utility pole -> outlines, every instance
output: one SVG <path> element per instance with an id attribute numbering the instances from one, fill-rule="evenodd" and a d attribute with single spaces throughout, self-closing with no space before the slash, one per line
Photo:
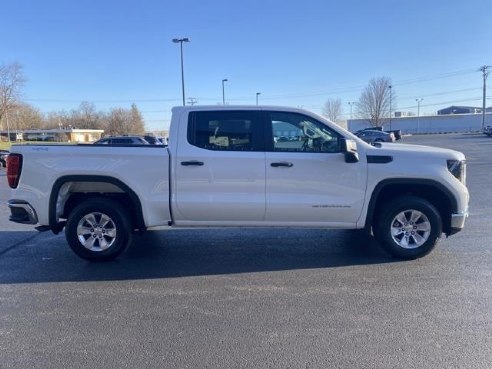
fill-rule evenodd
<path id="1" fill-rule="evenodd" d="M 258 98 L 261 93 L 260 92 L 256 92 L 256 105 L 258 105 Z"/>
<path id="2" fill-rule="evenodd" d="M 198 101 L 197 99 L 192 97 L 188 97 L 188 99 L 187 97 L 189 105 L 194 106 Z"/>
<path id="3" fill-rule="evenodd" d="M 417 118 L 418 118 L 417 121 L 417 134 L 419 133 L 420 119 L 420 104 L 423 100 L 423 98 L 419 98 L 417 99 L 416 100 L 416 101 L 418 105 Z"/>
<path id="4" fill-rule="evenodd" d="M 490 65 L 484 65 L 479 69 L 483 74 L 483 93 L 482 114 L 482 122 L 481 129 L 483 132 L 485 125 L 486 103 L 486 82 L 489 72 Z"/>

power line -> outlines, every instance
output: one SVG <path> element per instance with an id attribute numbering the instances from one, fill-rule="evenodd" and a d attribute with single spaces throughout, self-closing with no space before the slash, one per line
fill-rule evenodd
<path id="1" fill-rule="evenodd" d="M 45 99 L 39 98 L 33 98 L 24 100 L 34 102 L 76 103 L 80 103 L 82 101 L 90 101 L 94 103 L 152 103 L 175 102 L 179 102 L 179 98 L 163 98 L 141 99 L 126 99 L 104 100 L 100 100 L 82 99 L 82 100 L 50 98 Z M 355 92 L 365 87 L 365 85 L 355 85 L 355 86 L 335 88 L 330 90 L 292 94 L 262 94 L 262 100 L 293 99 L 298 98 L 340 94 Z M 405 85 L 452 77 L 471 73 L 477 71 L 474 69 L 467 69 L 463 70 L 416 78 L 398 81 L 391 84 L 394 86 Z M 251 95 L 228 98 L 229 101 L 236 101 L 247 100 L 251 98 Z M 196 97 L 203 101 L 219 101 L 222 99 L 215 97 Z"/>
<path id="2" fill-rule="evenodd" d="M 476 69 L 466 69 L 464 70 L 444 73 L 433 76 L 424 77 L 416 78 L 400 81 L 393 83 L 393 85 L 402 85 L 429 81 L 439 79 L 457 76 L 459 75 L 470 74 L 476 71 L 474 70 Z"/>
<path id="3" fill-rule="evenodd" d="M 399 97 L 399 100 L 410 99 L 412 99 L 420 97 L 426 97 L 439 96 L 457 93 L 461 92 L 465 92 L 481 90 L 481 88 L 474 87 L 476 88 L 470 88 L 455 90 L 440 92 L 429 94 L 420 94 L 417 96 L 413 96 Z"/>
<path id="4" fill-rule="evenodd" d="M 49 99 L 51 98 L 43 99 L 31 98 L 29 99 L 24 99 L 25 101 L 38 102 L 46 102 L 69 103 L 80 103 L 86 101 L 93 103 L 135 103 L 156 102 L 154 103 L 171 102 L 180 101 L 180 99 L 174 98 L 170 98 L 148 99 L 130 99 L 108 100 L 100 100 L 82 99 L 78 100 L 68 99 Z"/>
<path id="5" fill-rule="evenodd" d="M 365 87 L 365 85 L 359 85 L 357 86 L 347 87 L 330 90 L 326 91 L 293 95 L 295 94 L 283 95 L 270 95 L 266 99 L 288 98 L 305 97 L 309 97 L 327 95 L 331 95 L 341 93 L 353 92 Z M 444 73 L 432 76 L 422 77 L 399 81 L 391 84 L 395 86 L 403 85 L 429 81 L 439 79 L 447 78 L 465 74 L 469 74 L 475 71 L 474 69 L 466 69 L 459 71 Z"/>
<path id="6" fill-rule="evenodd" d="M 428 107 L 442 105 L 460 103 L 467 102 L 478 101 L 482 99 L 479 97 L 475 97 L 477 98 L 463 99 L 459 100 L 447 101 L 440 102 L 429 104 L 421 104 L 420 107 Z M 417 106 L 418 105 L 413 105 L 411 106 L 410 106 L 398 108 L 399 110 L 416 108 Z"/>

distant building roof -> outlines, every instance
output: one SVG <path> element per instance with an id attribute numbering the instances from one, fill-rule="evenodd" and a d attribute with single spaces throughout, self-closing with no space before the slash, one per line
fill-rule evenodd
<path id="1" fill-rule="evenodd" d="M 438 115 L 459 114 L 479 113 L 483 112 L 481 107 L 467 106 L 453 106 L 455 105 L 436 111 Z"/>

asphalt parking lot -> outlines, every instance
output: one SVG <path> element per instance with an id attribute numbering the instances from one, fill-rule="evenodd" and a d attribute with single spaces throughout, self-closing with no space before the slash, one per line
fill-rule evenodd
<path id="1" fill-rule="evenodd" d="M 8 221 L 6 172 L 0 171 L 0 368 L 345 368 L 490 368 L 492 363 L 492 235 L 488 232 L 492 219 L 492 138 L 478 135 L 434 135 L 404 138 L 403 142 L 452 148 L 465 152 L 468 160 L 468 185 L 471 195 L 470 217 L 464 231 L 441 242 L 433 253 L 416 261 L 398 261 L 387 256 L 376 243 L 359 232 L 335 230 L 275 230 L 257 229 L 199 230 L 169 230 L 153 232 L 135 238 L 132 247 L 116 262 L 92 264 L 77 258 L 68 247 L 63 236 L 37 232 L 30 226 L 12 224 Z"/>

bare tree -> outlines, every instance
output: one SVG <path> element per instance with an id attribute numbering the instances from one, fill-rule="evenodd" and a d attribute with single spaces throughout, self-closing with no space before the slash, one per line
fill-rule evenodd
<path id="1" fill-rule="evenodd" d="M 11 107 L 9 111 L 9 124 L 11 129 L 17 130 L 38 129 L 42 127 L 43 121 L 43 116 L 39 110 L 28 104 L 23 103 L 19 103 Z"/>
<path id="2" fill-rule="evenodd" d="M 41 128 L 48 129 L 54 129 L 64 127 L 68 127 L 72 126 L 72 120 L 70 114 L 65 111 L 60 111 L 56 112 L 50 112 L 46 114 Z"/>
<path id="3" fill-rule="evenodd" d="M 394 104 L 394 92 L 392 96 L 391 80 L 387 77 L 380 77 L 371 79 L 361 95 L 357 104 L 357 116 L 362 119 L 367 119 L 373 127 L 379 127 L 383 125 L 390 114 L 390 104 Z"/>
<path id="4" fill-rule="evenodd" d="M 84 129 L 103 129 L 106 134 L 115 135 L 130 134 L 141 135 L 145 133 L 145 127 L 142 116 L 136 105 L 132 104 L 131 109 L 119 108 L 113 108 L 107 113 L 100 111 L 96 111 L 95 104 L 88 102 L 82 102 L 78 109 L 74 109 L 69 112 L 65 111 L 51 112 L 47 114 L 43 124 L 44 128 L 57 128 L 62 127 Z"/>
<path id="5" fill-rule="evenodd" d="M 145 133 L 145 128 L 143 120 L 140 112 L 135 104 L 132 104 L 131 109 L 115 108 L 111 110 L 107 117 L 106 133 L 111 135 L 132 134 L 137 135 L 141 135 Z"/>
<path id="6" fill-rule="evenodd" d="M 13 63 L 11 64 L 4 64 L 0 65 L 0 129 L 3 129 L 3 122 L 8 113 L 18 101 L 20 97 L 21 90 L 25 82 L 25 79 L 22 72 L 22 66 L 18 63 Z"/>
<path id="7" fill-rule="evenodd" d="M 110 135 L 115 135 L 128 134 L 128 130 L 129 122 L 130 121 L 128 111 L 124 109 L 120 108 L 112 108 L 108 116 L 107 121 L 106 133 Z"/>
<path id="8" fill-rule="evenodd" d="M 136 134 L 141 135 L 145 134 L 145 125 L 141 114 L 139 110 L 136 105 L 137 104 L 132 104 L 130 112 L 131 120 L 131 126 L 130 131 L 132 134 Z"/>
<path id="9" fill-rule="evenodd" d="M 49 128 L 49 129 L 65 127 L 67 128 L 90 129 L 104 129 L 107 122 L 105 113 L 96 111 L 95 104 L 85 101 L 83 101 L 76 110 L 75 108 L 69 112 L 65 111 L 49 112 L 46 116 L 44 124 L 44 128 Z"/>
<path id="10" fill-rule="evenodd" d="M 98 129 L 102 128 L 101 113 L 97 112 L 94 103 L 83 101 L 79 106 L 79 108 L 71 111 L 71 125 L 80 129 Z"/>
<path id="11" fill-rule="evenodd" d="M 323 110 L 323 115 L 329 119 L 334 122 L 338 122 L 340 120 L 342 113 L 342 104 L 341 99 L 337 98 L 338 99 L 328 99 L 325 103 Z"/>

